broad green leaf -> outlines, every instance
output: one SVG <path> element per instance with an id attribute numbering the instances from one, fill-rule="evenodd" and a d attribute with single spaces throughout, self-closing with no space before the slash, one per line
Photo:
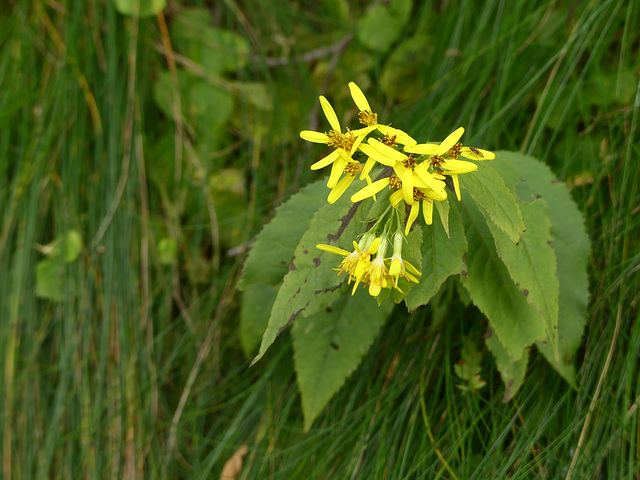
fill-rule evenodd
<path id="1" fill-rule="evenodd" d="M 485 339 L 485 343 L 493 355 L 502 380 L 505 386 L 505 393 L 503 399 L 503 403 L 510 401 L 518 391 L 524 380 L 529 354 L 529 349 L 526 349 L 524 354 L 518 361 L 514 361 L 509 355 L 504 347 L 493 332 L 489 331 L 488 335 Z"/>
<path id="2" fill-rule="evenodd" d="M 276 209 L 274 218 L 263 229 L 258 235 L 245 262 L 242 275 L 237 287 L 241 289 L 252 283 L 260 282 L 275 286 L 280 283 L 287 272 L 292 261 L 294 252 L 303 234 L 309 227 L 309 222 L 313 215 L 325 201 L 327 193 L 326 181 L 322 180 L 309 185 L 294 195 L 287 201 Z"/>
<path id="3" fill-rule="evenodd" d="M 380 306 L 363 290 L 358 290 L 354 296 L 343 295 L 331 306 L 307 318 L 299 317 L 294 323 L 292 332 L 295 368 L 301 395 L 304 416 L 305 430 L 309 430 L 314 420 L 361 362 L 393 307 L 392 302 L 386 302 Z"/>
<path id="4" fill-rule="evenodd" d="M 402 33 L 402 28 L 404 23 L 402 19 L 393 15 L 385 5 L 377 4 L 368 9 L 357 25 L 357 36 L 362 45 L 379 52 L 386 52 Z"/>
<path id="5" fill-rule="evenodd" d="M 534 198 L 540 197 L 546 202 L 551 223 L 551 233 L 557 260 L 558 276 L 560 288 L 559 293 L 558 328 L 560 360 L 558 371 L 566 380 L 573 384 L 574 375 L 573 358 L 580 345 L 586 319 L 586 311 L 589 297 L 587 268 L 590 246 L 582 214 L 577 207 L 564 183 L 557 180 L 547 166 L 532 157 L 512 152 L 498 152 L 496 160 L 507 162 L 513 165 L 525 182 L 518 184 L 517 193 L 525 201 L 530 201 Z M 548 361 L 554 365 L 554 355 L 549 342 L 547 344 L 539 343 L 538 348 Z"/>
<path id="6" fill-rule="evenodd" d="M 435 203 L 436 209 L 441 222 L 447 236 L 450 237 L 449 226 L 449 213 L 450 207 L 448 199 L 443 200 L 445 201 L 436 201 Z"/>
<path id="7" fill-rule="evenodd" d="M 546 331 L 542 317 L 527 301 L 523 294 L 514 283 L 506 267 L 498 255 L 492 235 L 483 215 L 472 202 L 462 203 L 467 239 L 469 245 L 466 259 L 468 270 L 468 277 L 462 277 L 462 283 L 469 293 L 473 302 L 488 319 L 493 330 L 511 358 L 515 360 L 521 359 L 526 347 L 534 342 L 545 339 Z"/>
<path id="8" fill-rule="evenodd" d="M 423 232 L 422 252 L 423 256 L 422 265 L 422 276 L 419 283 L 414 287 L 405 300 L 407 307 L 411 311 L 422 305 L 427 304 L 432 297 L 437 293 L 442 283 L 451 275 L 462 273 L 465 269 L 463 257 L 467 247 L 467 243 L 461 218 L 457 205 L 455 203 L 450 206 L 449 219 L 450 238 L 446 233 L 442 224 L 436 221 L 431 225 L 424 225 Z"/>
<path id="9" fill-rule="evenodd" d="M 276 297 L 278 286 L 274 286 L 261 283 L 254 283 L 247 286 L 242 293 L 242 299 L 240 313 L 240 322 L 239 331 L 242 347 L 246 357 L 249 358 L 253 356 L 260 343 L 263 334 L 266 328 L 270 314 L 271 308 Z"/>
<path id="10" fill-rule="evenodd" d="M 259 352 L 251 364 L 258 361 L 285 327 L 310 304 L 317 295 L 336 290 L 346 280 L 345 275 L 337 276 L 334 268 L 338 266 L 343 258 L 337 255 L 316 249 L 317 243 L 332 244 L 338 243 L 345 249 L 351 250 L 350 244 L 362 230 L 363 212 L 364 208 L 357 208 L 361 205 L 351 203 L 350 197 L 361 186 L 353 184 L 335 204 L 326 204 L 314 216 L 306 231 L 295 249 L 293 263 L 280 288 L 272 309 L 267 328 L 264 333 Z M 295 217 L 294 222 L 298 219 L 303 217 Z"/>
<path id="11" fill-rule="evenodd" d="M 158 245 L 158 254 L 160 263 L 164 265 L 171 265 L 175 261 L 177 252 L 177 240 L 174 238 L 166 237 L 159 240 Z"/>
<path id="12" fill-rule="evenodd" d="M 555 252 L 552 246 L 551 227 L 547 210 L 544 200 L 538 200 L 530 204 L 522 203 L 520 207 L 526 225 L 526 229 L 519 243 L 515 244 L 501 231 L 490 222 L 487 223 L 490 228 L 495 241 L 498 254 L 506 266 L 511 277 L 528 301 L 541 315 L 544 321 L 547 334 L 547 341 L 551 342 L 554 353 L 554 358 L 559 358 L 557 333 L 558 327 L 558 315 L 559 285 Z"/>
<path id="13" fill-rule="evenodd" d="M 36 295 L 42 298 L 55 301 L 62 301 L 71 296 L 75 295 L 76 289 L 76 285 L 72 276 L 65 276 L 65 264 L 61 258 L 49 258 L 40 261 L 36 266 Z"/>
<path id="14" fill-rule="evenodd" d="M 126 15 L 132 15 L 136 13 L 142 18 L 156 15 L 160 11 L 166 7 L 166 0 L 114 0 L 114 4 L 119 13 Z"/>
<path id="15" fill-rule="evenodd" d="M 509 189 L 496 169 L 491 166 L 486 162 L 479 162 L 477 171 L 459 176 L 461 185 L 499 228 L 509 236 L 513 243 L 518 243 L 525 228 L 523 219 L 517 203 L 517 198 L 514 192 Z"/>

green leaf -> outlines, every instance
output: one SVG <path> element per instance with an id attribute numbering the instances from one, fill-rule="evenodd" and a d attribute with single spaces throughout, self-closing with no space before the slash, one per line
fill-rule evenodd
<path id="1" fill-rule="evenodd" d="M 445 201 L 436 201 L 435 203 L 436 209 L 441 222 L 447 236 L 450 237 L 449 226 L 449 213 L 450 207 L 448 199 L 443 200 Z"/>
<path id="2" fill-rule="evenodd" d="M 177 252 L 177 240 L 174 238 L 166 237 L 159 240 L 158 245 L 158 250 L 159 260 L 161 264 L 166 265 L 171 265 L 175 261 Z"/>
<path id="3" fill-rule="evenodd" d="M 79 232 L 75 230 L 70 230 L 65 233 L 56 237 L 53 241 L 46 245 L 37 247 L 44 254 L 53 259 L 58 258 L 62 253 L 62 260 L 66 263 L 72 263 L 78 258 L 83 246 L 82 238 Z"/>
<path id="4" fill-rule="evenodd" d="M 242 36 L 230 30 L 219 29 L 213 26 L 210 10 L 205 9 L 194 8 L 185 9 L 175 16 L 172 23 L 172 40 L 175 44 L 176 51 L 186 56 L 192 61 L 203 66 L 206 73 L 220 74 L 227 72 L 235 72 L 246 65 L 249 57 L 250 49 L 249 42 Z"/>
<path id="5" fill-rule="evenodd" d="M 430 226 L 426 224 L 423 228 L 422 257 L 422 276 L 419 283 L 414 287 L 405 300 L 407 307 L 411 311 L 422 305 L 427 304 L 432 297 L 438 292 L 442 283 L 451 275 L 462 273 L 465 267 L 463 257 L 467 247 L 467 243 L 461 218 L 457 205 L 451 204 L 449 219 L 450 237 L 446 233 L 442 224 L 437 222 Z"/>
<path id="6" fill-rule="evenodd" d="M 534 342 L 545 338 L 546 332 L 542 317 L 527 301 L 522 292 L 517 288 L 504 264 L 498 255 L 493 238 L 484 216 L 472 202 L 463 203 L 464 219 L 469 246 L 466 259 L 468 270 L 468 277 L 462 277 L 462 283 L 469 293 L 473 302 L 488 319 L 494 331 L 509 355 L 514 360 L 519 360 L 527 347 Z"/>
<path id="7" fill-rule="evenodd" d="M 258 235 L 245 262 L 241 279 L 238 284 L 238 288 L 242 289 L 251 283 L 260 282 L 272 285 L 280 284 L 292 261 L 294 251 L 304 233 L 309 227 L 309 222 L 313 215 L 324 202 L 328 191 L 324 179 L 307 186 L 276 209 L 274 218 Z"/>
<path id="8" fill-rule="evenodd" d="M 132 15 L 137 11 L 139 17 L 143 18 L 155 15 L 166 7 L 166 0 L 114 0 L 115 7 L 118 12 L 124 15 Z"/>
<path id="9" fill-rule="evenodd" d="M 510 401 L 518 391 L 524 380 L 529 354 L 529 349 L 526 349 L 524 354 L 518 361 L 514 361 L 510 356 L 502 344 L 493 333 L 489 330 L 488 335 L 485 339 L 485 343 L 493 355 L 502 380 L 505 386 L 505 393 L 503 399 L 503 403 Z"/>
<path id="10" fill-rule="evenodd" d="M 380 86 L 388 98 L 403 101 L 407 101 L 415 99 L 422 95 L 425 89 L 425 80 L 420 71 L 422 67 L 419 62 L 415 62 L 415 58 L 422 57 L 429 57 L 434 51 L 434 42 L 426 35 L 421 33 L 405 40 L 391 51 L 385 64 L 380 77 Z"/>
<path id="11" fill-rule="evenodd" d="M 464 336 L 462 340 L 461 358 L 454 366 L 454 372 L 460 379 L 464 381 L 464 384 L 456 386 L 461 390 L 475 392 L 486 386 L 486 381 L 482 380 L 480 376 L 481 370 L 481 365 L 482 357 L 471 337 Z"/>
<path id="12" fill-rule="evenodd" d="M 286 275 L 272 308 L 267 328 L 264 333 L 259 352 L 251 364 L 258 361 L 281 332 L 295 317 L 305 310 L 310 303 L 317 295 L 336 290 L 345 280 L 344 276 L 338 277 L 333 269 L 338 266 L 342 259 L 334 254 L 318 250 L 315 246 L 319 243 L 335 243 L 341 241 L 344 248 L 351 250 L 350 244 L 362 230 L 363 212 L 368 208 L 357 208 L 362 204 L 352 204 L 349 198 L 360 186 L 354 183 L 341 198 L 333 204 L 327 204 L 316 213 L 294 252 L 293 266 Z M 303 217 L 288 218 L 289 223 L 301 223 L 298 219 Z"/>
<path id="13" fill-rule="evenodd" d="M 478 170 L 469 174 L 460 175 L 460 184 L 467 190 L 491 221 L 510 237 L 513 243 L 518 243 L 525 228 L 523 219 L 517 203 L 517 199 L 514 192 L 509 189 L 496 169 L 484 162 L 479 162 Z"/>
<path id="14" fill-rule="evenodd" d="M 364 290 L 358 290 L 354 296 L 343 295 L 330 307 L 323 310 L 308 318 L 298 318 L 294 324 L 292 332 L 295 368 L 301 395 L 304 416 L 305 430 L 309 430 L 314 420 L 361 362 L 393 307 L 391 301 L 379 306 Z"/>
<path id="15" fill-rule="evenodd" d="M 253 356 L 260 343 L 263 334 L 267 326 L 271 308 L 275 300 L 278 289 L 278 287 L 261 283 L 255 283 L 246 287 L 242 294 L 242 299 L 240 313 L 240 322 L 239 331 L 242 347 L 246 357 L 249 358 Z"/>
<path id="16" fill-rule="evenodd" d="M 70 296 L 75 295 L 76 287 L 73 277 L 65 277 L 65 264 L 61 258 L 48 258 L 37 263 L 36 268 L 36 295 L 42 298 L 54 301 L 63 301 Z"/>
<path id="17" fill-rule="evenodd" d="M 547 166 L 532 157 L 513 152 L 498 152 L 495 160 L 512 164 L 525 181 L 517 185 L 517 194 L 525 201 L 540 197 L 546 202 L 551 223 L 551 233 L 556 254 L 559 285 L 558 333 L 559 341 L 560 365 L 555 365 L 553 351 L 549 342 L 537 344 L 538 349 L 566 380 L 572 383 L 575 375 L 573 364 L 573 358 L 580 345 L 586 319 L 586 313 L 589 295 L 587 267 L 590 247 L 582 214 L 573 200 L 564 183 L 557 180 Z"/>
<path id="18" fill-rule="evenodd" d="M 540 314 L 544 322 L 547 335 L 547 341 L 551 342 L 554 353 L 554 358 L 559 358 L 558 347 L 558 315 L 559 285 L 555 252 L 552 246 L 551 227 L 546 205 L 542 199 L 529 204 L 524 203 L 519 206 L 525 222 L 526 228 L 520 242 L 516 245 L 502 232 L 490 222 L 488 224 L 492 232 L 498 253 L 507 268 L 511 277 L 528 301 Z"/>
<path id="19" fill-rule="evenodd" d="M 401 18 L 394 16 L 386 6 L 381 4 L 377 4 L 370 8 L 359 21 L 357 27 L 357 36 L 362 45 L 379 52 L 386 52 L 396 40 L 400 37 L 404 23 Z"/>

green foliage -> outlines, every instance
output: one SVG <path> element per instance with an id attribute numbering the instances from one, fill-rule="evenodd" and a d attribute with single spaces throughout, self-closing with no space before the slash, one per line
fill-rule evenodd
<path id="1" fill-rule="evenodd" d="M 166 237 L 159 240 L 158 245 L 158 254 L 160 263 L 164 265 L 170 265 L 174 263 L 177 257 L 177 239 L 169 237 Z"/>
<path id="2" fill-rule="evenodd" d="M 514 361 L 501 342 L 490 329 L 485 340 L 485 344 L 493 356 L 502 381 L 505 387 L 505 391 L 503 399 L 505 403 L 512 400 L 523 384 L 529 357 L 529 349 L 526 349 L 520 360 Z"/>
<path id="3" fill-rule="evenodd" d="M 404 25 L 407 21 L 413 4 L 412 0 L 391 0 L 388 5 L 380 4 L 376 4 L 370 7 L 359 21 L 357 28 L 357 33 L 359 41 L 365 46 L 373 50 L 385 53 L 402 34 Z"/>
<path id="4" fill-rule="evenodd" d="M 58 236 L 49 244 L 39 247 L 40 251 L 49 258 L 39 261 L 36 267 L 36 294 L 42 298 L 55 301 L 62 301 L 68 298 L 67 295 L 73 296 L 77 290 L 76 283 L 74 278 L 66 274 L 66 269 L 65 265 L 75 262 L 81 252 L 83 244 L 80 233 L 75 230 L 71 230 L 63 234 Z"/>
<path id="5" fill-rule="evenodd" d="M 166 7 L 166 0 L 113 0 L 116 9 L 123 15 L 136 15 L 142 18 L 153 16 Z"/>
<path id="6" fill-rule="evenodd" d="M 464 336 L 461 343 L 463 343 L 460 354 L 460 360 L 454 366 L 454 373 L 465 383 L 456 386 L 464 392 L 476 392 L 486 386 L 486 381 L 482 380 L 480 374 L 482 369 L 481 365 L 482 357 L 475 344 L 471 338 Z"/>
<path id="7" fill-rule="evenodd" d="M 331 305 L 306 318 L 300 317 L 295 321 L 292 330 L 295 367 L 302 401 L 305 429 L 308 431 L 315 419 L 360 363 L 390 313 L 393 304 L 389 301 L 380 307 L 361 289 L 352 296 L 341 296 Z"/>

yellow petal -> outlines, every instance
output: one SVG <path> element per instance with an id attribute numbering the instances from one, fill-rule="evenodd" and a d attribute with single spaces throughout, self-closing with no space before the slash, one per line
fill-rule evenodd
<path id="1" fill-rule="evenodd" d="M 393 160 L 402 162 L 407 159 L 407 156 L 396 150 L 384 144 L 376 139 L 370 139 L 368 143 L 385 156 Z"/>
<path id="2" fill-rule="evenodd" d="M 406 224 L 405 231 L 405 235 L 408 235 L 411 229 L 411 227 L 415 221 L 418 216 L 419 212 L 419 202 L 416 202 L 412 205 L 411 210 Z"/>
<path id="3" fill-rule="evenodd" d="M 338 158 L 333 164 L 329 179 L 328 178 L 327 187 L 333 189 L 337 183 L 344 170 L 345 164 L 348 163 L 341 158 Z"/>
<path id="4" fill-rule="evenodd" d="M 372 110 L 365 96 L 361 90 L 354 82 L 350 82 L 348 85 L 353 99 L 360 111 L 372 111 Z"/>
<path id="5" fill-rule="evenodd" d="M 375 254 L 377 251 L 381 242 L 381 241 L 380 237 L 376 237 L 372 244 L 369 246 L 368 251 L 371 254 Z"/>
<path id="6" fill-rule="evenodd" d="M 319 97 L 323 111 L 333 130 L 337 132 L 341 132 L 340 122 L 339 124 L 338 118 L 332 106 L 324 96 Z"/>
<path id="7" fill-rule="evenodd" d="M 400 144 L 405 145 L 416 145 L 417 141 L 405 132 L 399 129 L 385 125 L 377 125 L 378 130 L 383 134 L 396 137 L 395 141 Z"/>
<path id="8" fill-rule="evenodd" d="M 413 192 L 413 172 L 411 169 L 407 168 L 402 178 L 402 190 L 405 201 L 409 205 L 414 205 Z"/>
<path id="9" fill-rule="evenodd" d="M 367 160 L 360 176 L 360 180 L 364 180 L 369 174 L 371 170 L 375 164 L 375 159 L 369 157 Z"/>
<path id="10" fill-rule="evenodd" d="M 320 250 L 345 256 L 350 255 L 351 252 L 349 252 L 345 250 L 335 246 L 323 244 L 318 244 L 317 243 L 316 248 L 320 249 Z"/>
<path id="11" fill-rule="evenodd" d="M 398 190 L 391 194 L 389 198 L 391 204 L 394 208 L 397 207 L 399 203 L 404 199 L 402 190 Z"/>
<path id="12" fill-rule="evenodd" d="M 445 170 L 445 174 L 449 174 L 453 173 L 458 174 L 468 173 L 474 171 L 478 169 L 477 165 L 471 162 L 464 161 L 458 160 L 447 160 L 441 165 Z"/>
<path id="13" fill-rule="evenodd" d="M 425 223 L 428 225 L 432 225 L 433 215 L 433 202 L 429 200 L 423 200 L 423 215 L 425 219 Z"/>
<path id="14" fill-rule="evenodd" d="M 375 129 L 377 129 L 376 128 L 375 124 L 374 126 L 369 126 L 362 128 L 354 130 L 351 130 L 351 132 L 356 138 L 359 137 L 363 137 L 363 138 L 369 133 Z"/>
<path id="15" fill-rule="evenodd" d="M 305 140 L 315 143 L 327 143 L 329 137 L 324 133 L 306 130 L 300 132 L 300 137 Z"/>
<path id="16" fill-rule="evenodd" d="M 432 190 L 437 194 L 442 197 L 446 198 L 446 193 L 444 189 L 445 183 L 440 180 L 436 180 L 432 175 L 426 168 L 423 163 L 419 165 L 414 169 L 420 179 Z"/>
<path id="17" fill-rule="evenodd" d="M 383 154 L 378 150 L 372 146 L 368 144 L 362 143 L 359 148 L 362 152 L 366 155 L 382 164 L 389 166 L 393 166 L 396 162 L 392 159 L 388 157 Z"/>
<path id="18" fill-rule="evenodd" d="M 467 158 L 475 160 L 490 160 L 495 158 L 495 154 L 492 152 L 472 147 L 463 147 L 461 151 L 460 155 Z"/>
<path id="19" fill-rule="evenodd" d="M 441 155 L 445 153 L 459 141 L 464 132 L 464 127 L 460 127 L 453 132 L 441 143 L 436 152 L 437 155 Z"/>
<path id="20" fill-rule="evenodd" d="M 451 175 L 453 181 L 455 193 L 458 200 L 459 201 L 461 200 L 461 196 L 460 192 L 458 175 L 454 174 Z"/>
<path id="21" fill-rule="evenodd" d="M 331 191 L 328 197 L 328 203 L 332 204 L 339 199 L 353 181 L 356 178 L 352 175 L 347 175 L 343 177 Z"/>
<path id="22" fill-rule="evenodd" d="M 405 152 L 426 155 L 434 155 L 438 149 L 439 146 L 436 144 L 419 144 L 417 145 L 408 145 L 404 147 Z"/>
<path id="23" fill-rule="evenodd" d="M 351 201 L 355 203 L 363 200 L 374 195 L 384 189 L 389 183 L 389 177 L 387 177 L 376 181 L 365 187 L 356 193 L 351 197 Z"/>
<path id="24" fill-rule="evenodd" d="M 340 156 L 337 150 L 332 151 L 330 154 L 318 161 L 313 164 L 310 168 L 312 170 L 317 170 L 325 167 L 333 163 Z"/>

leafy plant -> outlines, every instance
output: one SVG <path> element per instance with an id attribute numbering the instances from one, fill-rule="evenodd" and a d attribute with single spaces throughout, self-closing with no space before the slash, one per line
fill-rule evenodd
<path id="1" fill-rule="evenodd" d="M 428 303 L 449 276 L 457 277 L 473 302 L 488 320 L 487 348 L 492 352 L 505 387 L 505 401 L 512 399 L 522 384 L 530 348 L 534 345 L 567 382 L 574 383 L 572 359 L 580 343 L 588 298 L 586 266 L 589 244 L 581 214 L 564 185 L 539 160 L 514 152 L 493 152 L 460 145 L 461 127 L 439 144 L 419 144 L 403 131 L 379 123 L 358 86 L 349 84 L 364 128 L 342 132 L 337 116 L 324 96 L 319 99 L 333 130 L 328 133 L 302 131 L 301 137 L 335 149 L 311 168 L 331 166 L 329 203 L 321 206 L 322 182 L 313 184 L 299 192 L 277 210 L 273 221 L 259 234 L 245 265 L 241 288 L 245 288 L 245 303 L 251 303 L 263 282 L 278 289 L 264 299 L 262 311 L 243 314 L 243 345 L 256 345 L 257 325 L 266 326 L 254 363 L 262 357 L 278 335 L 291 323 L 296 366 L 307 429 L 363 357 L 378 331 L 393 311 L 388 297 L 412 310 Z M 456 366 L 456 372 L 472 391 L 480 388 L 480 353 L 466 341 L 462 354 L 466 367 Z M 359 283 L 367 286 L 380 307 L 360 293 L 355 295 Z M 421 202 L 426 225 L 412 231 Z M 337 276 L 328 252 L 344 256 Z M 459 201 L 450 200 L 443 187 L 447 178 Z M 354 182 L 358 174 L 368 185 L 355 191 Z M 386 168 L 375 170 L 375 181 L 368 176 L 377 163 Z M 492 160 L 476 163 L 459 160 L 460 155 L 475 160 Z M 379 140 L 365 138 L 374 131 L 382 134 Z M 364 164 L 353 158 L 357 153 L 368 157 Z M 345 284 L 350 283 L 351 298 L 347 297 Z M 435 204 L 439 221 L 432 221 Z M 386 254 L 393 243 L 393 257 Z"/>

